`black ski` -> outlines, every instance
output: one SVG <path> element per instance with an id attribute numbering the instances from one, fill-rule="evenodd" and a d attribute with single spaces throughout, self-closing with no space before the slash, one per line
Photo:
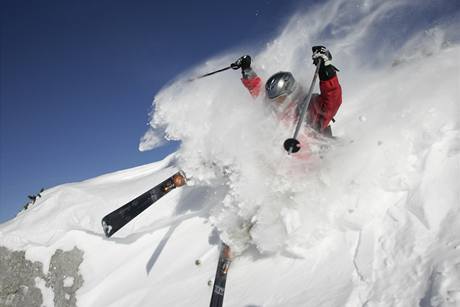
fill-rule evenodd
<path id="1" fill-rule="evenodd" d="M 103 229 L 107 237 L 111 237 L 116 232 L 142 212 L 172 190 L 186 184 L 186 178 L 184 172 L 180 171 L 156 186 L 112 212 L 103 217 L 102 222 Z"/>
<path id="2" fill-rule="evenodd" d="M 213 290 L 210 303 L 210 307 L 221 307 L 223 304 L 227 274 L 232 260 L 231 255 L 230 247 L 222 242 L 217 269 L 216 271 L 214 283 Z"/>

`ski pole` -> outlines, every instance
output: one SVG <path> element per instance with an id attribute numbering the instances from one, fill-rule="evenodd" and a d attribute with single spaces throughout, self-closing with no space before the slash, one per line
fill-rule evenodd
<path id="1" fill-rule="evenodd" d="M 188 79 L 188 83 L 189 82 L 206 77 L 223 71 L 227 70 L 231 68 L 231 66 L 229 66 L 224 68 L 208 73 L 192 78 Z"/>
<path id="2" fill-rule="evenodd" d="M 310 86 L 309 91 L 302 103 L 302 107 L 293 137 L 285 140 L 284 145 L 283 143 L 284 148 L 289 154 L 298 152 L 300 149 L 300 143 L 297 139 L 297 137 L 303 122 L 304 122 L 306 113 L 311 99 L 312 94 L 318 75 L 319 68 L 321 64 L 321 58 L 317 64 L 316 63 L 316 68 L 313 79 Z"/>

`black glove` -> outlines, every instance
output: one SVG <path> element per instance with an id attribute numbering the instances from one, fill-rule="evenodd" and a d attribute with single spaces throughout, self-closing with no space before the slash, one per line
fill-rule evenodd
<path id="1" fill-rule="evenodd" d="M 326 47 L 322 46 L 315 46 L 311 48 L 313 53 L 312 56 L 313 64 L 317 65 L 321 60 L 321 64 L 319 68 L 319 76 L 320 80 L 325 81 L 330 79 L 335 76 L 337 71 L 339 71 L 335 66 L 331 64 L 332 56 L 330 52 Z"/>
<path id="2" fill-rule="evenodd" d="M 251 64 L 251 57 L 248 55 L 246 55 L 241 57 L 229 66 L 232 66 L 230 67 L 236 70 L 240 68 L 243 70 L 250 68 Z"/>
<path id="3" fill-rule="evenodd" d="M 320 59 L 321 59 L 325 67 L 331 64 L 332 56 L 329 50 L 324 46 L 313 46 L 312 49 L 312 56 L 313 64 L 317 65 Z"/>

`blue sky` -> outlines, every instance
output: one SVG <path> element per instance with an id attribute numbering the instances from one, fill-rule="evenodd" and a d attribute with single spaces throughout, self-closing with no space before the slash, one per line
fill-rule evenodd
<path id="1" fill-rule="evenodd" d="M 102 174 L 159 160 L 177 148 L 177 144 L 170 144 L 160 149 L 142 153 L 138 151 L 139 139 L 146 130 L 152 100 L 156 92 L 177 74 L 215 55 L 232 48 L 257 45 L 275 34 L 299 5 L 298 1 L 119 1 L 108 0 L 90 1 L 49 0 L 37 1 L 7 0 L 0 3 L 1 33 L 0 97 L 1 101 L 0 126 L 0 223 L 12 218 L 27 201 L 27 195 L 35 193 L 42 187 L 48 188 L 60 184 L 87 179 Z M 309 1 L 302 1 L 301 6 L 307 6 Z"/>
<path id="2" fill-rule="evenodd" d="M 319 0 L 185 1 L 153 1 L 149 0 L 131 1 L 109 0 L 45 0 L 39 1 L 5 0 L 0 3 L 0 223 L 13 217 L 27 201 L 27 195 L 37 193 L 42 187 L 49 188 L 60 184 L 88 179 L 99 175 L 159 160 L 176 149 L 179 144 L 173 143 L 156 150 L 142 153 L 138 151 L 139 140 L 146 130 L 153 97 L 161 88 L 178 74 L 214 56 L 231 49 L 250 50 L 274 37 L 295 11 L 303 10 Z M 442 18 L 459 19 L 460 6 L 458 1 L 443 0 L 431 1 L 425 0 L 422 5 L 416 5 L 401 14 L 400 20 L 392 18 L 377 32 L 379 41 L 384 31 L 391 34 L 391 42 L 396 45 L 405 43 L 403 38 L 422 27 L 435 25 Z M 460 40 L 457 33 L 455 40 Z"/>

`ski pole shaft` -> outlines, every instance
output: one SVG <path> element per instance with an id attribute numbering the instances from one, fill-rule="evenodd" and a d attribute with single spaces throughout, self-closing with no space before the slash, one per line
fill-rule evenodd
<path id="1" fill-rule="evenodd" d="M 308 108 L 311 98 L 314 87 L 315 84 L 318 77 L 318 73 L 321 63 L 317 63 L 316 69 L 314 75 L 309 91 L 302 104 L 302 108 L 296 128 L 294 134 L 293 138 L 297 138 L 297 136 L 299 132 L 303 122 L 305 118 L 306 112 Z"/>
<path id="2" fill-rule="evenodd" d="M 299 150 L 300 149 L 295 147 L 299 144 L 297 137 L 300 130 L 305 119 L 306 113 L 308 109 L 310 102 L 314 86 L 318 77 L 319 68 L 321 64 L 321 59 L 317 64 L 313 79 L 310 86 L 308 93 L 305 97 L 302 103 L 302 106 L 298 121 L 295 130 L 294 134 L 292 138 L 285 141 L 284 146 L 288 153 L 290 154 Z"/>
<path id="3" fill-rule="evenodd" d="M 231 68 L 231 66 L 229 66 L 224 68 L 208 73 L 192 78 L 188 80 L 189 82 L 192 81 L 203 78 L 209 76 L 210 76 L 217 73 L 227 70 Z"/>

